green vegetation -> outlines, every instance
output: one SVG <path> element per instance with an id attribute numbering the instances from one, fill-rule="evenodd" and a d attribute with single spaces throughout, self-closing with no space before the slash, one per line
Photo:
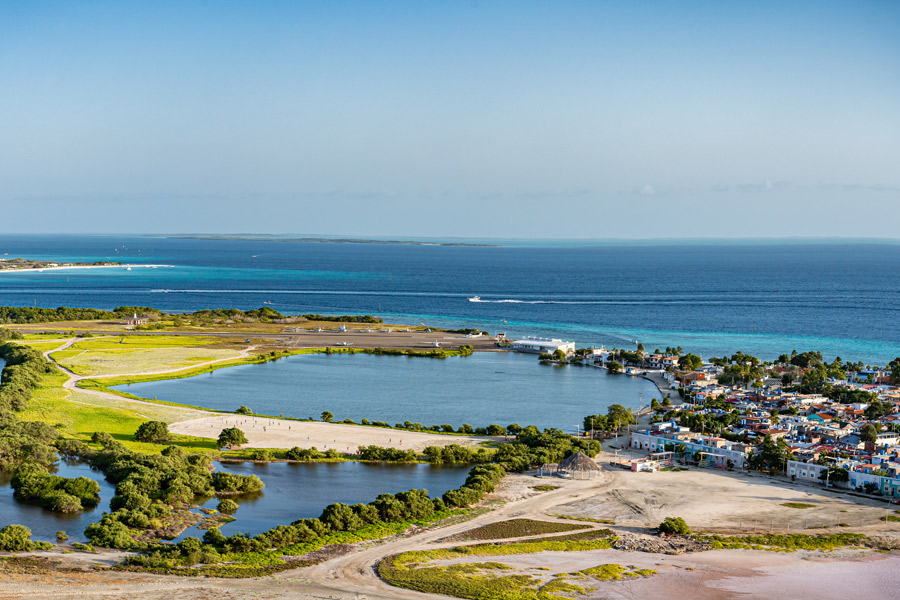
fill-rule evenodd
<path id="1" fill-rule="evenodd" d="M 134 432 L 147 418 L 135 413 L 132 405 L 127 402 L 65 390 L 61 387 L 68 377 L 58 371 L 42 376 L 28 407 L 18 415 L 22 420 L 38 421 L 47 425 L 47 429 L 54 439 L 59 436 L 88 443 L 95 431 L 105 431 L 132 450 L 153 453 L 160 453 L 160 445 L 134 441 Z M 181 409 L 152 404 L 140 408 L 141 414 L 157 420 L 174 421 L 188 418 Z M 215 440 L 173 435 L 171 443 L 193 452 L 215 452 Z M 0 439 L 3 433 L 0 429 Z"/>
<path id="2" fill-rule="evenodd" d="M 160 548 L 149 554 L 130 559 L 129 565 L 161 572 L 189 575 L 208 575 L 228 577 L 250 577 L 294 567 L 297 563 L 286 563 L 283 556 L 299 556 L 331 544 L 350 543 L 400 533 L 413 524 L 423 525 L 457 514 L 450 509 L 479 501 L 506 474 L 498 465 L 477 465 L 471 469 L 463 487 L 449 491 L 441 498 L 430 499 L 425 490 L 413 490 L 396 494 L 380 494 L 373 503 L 349 506 L 341 503 L 329 504 L 318 519 L 301 519 L 288 525 L 280 525 L 255 537 L 238 534 L 226 538 L 216 529 L 207 530 L 202 541 L 190 537 L 174 547 Z M 218 492 L 220 482 L 234 476 L 217 472 L 212 475 L 212 481 Z M 188 568 L 198 564 L 209 565 L 198 568 Z M 211 566 L 224 561 L 232 564 Z"/>
<path id="3" fill-rule="evenodd" d="M 684 519 L 680 517 L 666 517 L 658 527 L 659 533 L 667 535 L 686 535 L 690 533 L 690 529 Z"/>
<path id="4" fill-rule="evenodd" d="M 780 505 L 787 507 L 797 509 L 804 509 L 813 508 L 816 506 L 815 504 L 799 502 L 785 502 Z"/>
<path id="5" fill-rule="evenodd" d="M 169 441 L 169 434 L 167 424 L 161 421 L 146 421 L 140 425 L 135 433 L 135 439 L 142 442 L 162 444 Z"/>
<path id="6" fill-rule="evenodd" d="M 609 407 L 606 415 L 588 415 L 583 418 L 583 426 L 585 431 L 611 431 L 619 427 L 636 424 L 636 418 L 632 411 L 619 404 L 614 404 Z"/>
<path id="7" fill-rule="evenodd" d="M 464 464 L 483 463 L 491 461 L 494 453 L 490 450 L 481 447 L 477 448 L 466 447 L 455 444 L 450 444 L 442 447 L 436 446 L 428 446 L 422 451 L 429 463 L 436 464 Z"/>
<path id="8" fill-rule="evenodd" d="M 231 428 L 226 428 L 221 431 L 217 440 L 217 448 L 227 448 L 229 449 L 235 446 L 246 444 L 248 441 L 243 431 L 236 427 Z"/>
<path id="9" fill-rule="evenodd" d="M 24 339 L 24 335 L 16 331 L 6 328 L 0 327 L 0 341 L 7 340 L 19 340 Z"/>
<path id="10" fill-rule="evenodd" d="M 606 367 L 609 373 L 618 373 L 623 371 L 624 367 L 620 362 L 613 360 L 606 362 Z"/>
<path id="11" fill-rule="evenodd" d="M 237 511 L 239 507 L 238 503 L 231 499 L 227 498 L 220 501 L 216 509 L 221 513 L 228 514 L 232 514 Z"/>
<path id="12" fill-rule="evenodd" d="M 11 524 L 0 529 L 0 551 L 18 552 L 22 551 L 43 550 L 48 550 L 54 546 L 50 543 L 35 541 L 31 541 L 31 530 L 24 526 L 16 524 Z"/>
<path id="13" fill-rule="evenodd" d="M 579 517 L 561 514 L 552 513 L 550 515 L 558 518 L 572 520 L 605 524 L 614 524 L 614 520 L 605 519 L 601 519 L 585 517 Z"/>
<path id="14" fill-rule="evenodd" d="M 29 461 L 48 466 L 56 461 L 56 452 L 52 445 L 58 434 L 54 429 L 41 422 L 22 421 L 12 412 L 25 410 L 35 389 L 39 387 L 42 377 L 55 369 L 38 351 L 28 347 L 8 343 L 0 345 L 0 357 L 6 361 L 6 365 L 2 372 L 0 387 L 0 470 L 10 470 Z"/>
<path id="15" fill-rule="evenodd" d="M 389 584 L 428 593 L 442 594 L 461 598 L 509 600 L 530 600 L 562 598 L 548 593 L 539 593 L 538 588 L 543 581 L 533 576 L 521 574 L 511 575 L 503 573 L 510 567 L 496 563 L 470 563 L 420 568 L 410 568 L 406 565 L 395 566 L 389 563 L 390 559 L 386 559 L 379 565 L 379 573 Z"/>
<path id="16" fill-rule="evenodd" d="M 110 503 L 111 512 L 104 514 L 100 521 L 87 527 L 85 534 L 94 545 L 124 549 L 138 549 L 146 547 L 146 543 L 137 539 L 141 536 L 153 537 L 152 531 L 159 528 L 165 519 L 171 518 L 174 508 L 191 502 L 197 497 L 257 491 L 264 486 L 256 476 L 243 476 L 219 472 L 210 473 L 210 458 L 201 454 L 187 454 L 177 446 L 168 446 L 159 454 L 145 454 L 131 451 L 106 432 L 96 432 L 91 440 L 102 448 L 96 451 L 80 441 L 62 440 L 57 443 L 60 453 L 86 461 L 104 472 L 108 481 L 116 485 L 116 493 Z"/>
<path id="17" fill-rule="evenodd" d="M 46 467 L 38 463 L 30 462 L 17 467 L 13 473 L 11 485 L 14 491 L 14 496 L 18 501 L 39 504 L 52 511 L 69 513 L 95 506 L 99 503 L 100 486 L 97 482 L 86 477 L 68 478 L 50 475 Z"/>
<path id="18" fill-rule="evenodd" d="M 526 470 L 532 466 L 547 463 L 557 463 L 566 457 L 580 450 L 589 456 L 594 456 L 600 452 L 601 446 L 599 442 L 594 440 L 576 438 L 554 428 L 546 429 L 542 432 L 536 426 L 529 426 L 520 430 L 514 443 L 499 446 L 494 456 L 494 461 L 504 466 L 507 470 L 519 472 Z"/>
<path id="19" fill-rule="evenodd" d="M 487 540 L 504 539 L 558 533 L 586 529 L 590 526 L 561 523 L 520 518 L 492 523 L 452 536 L 449 540 L 456 541 Z"/>
<path id="20" fill-rule="evenodd" d="M 888 515 L 880 517 L 880 520 L 888 522 L 900 522 L 900 516 L 894 515 Z"/>
<path id="21" fill-rule="evenodd" d="M 300 317 L 310 321 L 329 322 L 360 323 L 379 324 L 383 323 L 383 319 L 370 315 L 364 315 L 360 316 L 354 315 L 331 316 L 316 314 L 305 314 Z"/>
<path id="22" fill-rule="evenodd" d="M 339 460 L 343 456 L 335 449 L 329 449 L 323 452 L 314 447 L 307 449 L 303 449 L 298 447 L 294 447 L 286 452 L 285 457 L 290 460 L 303 461 L 328 460 Z"/>
<path id="23" fill-rule="evenodd" d="M 704 365 L 701 357 L 695 354 L 686 354 L 679 357 L 678 362 L 679 369 L 691 371 L 699 369 Z"/>
<path id="24" fill-rule="evenodd" d="M 605 564 L 580 571 L 580 573 L 602 581 L 615 580 L 620 580 L 624 574 L 628 571 L 628 569 L 618 564 Z"/>
<path id="25" fill-rule="evenodd" d="M 359 456 L 360 460 L 371 461 L 396 462 L 417 462 L 418 458 L 415 452 L 410 449 L 405 450 L 394 448 L 389 448 L 372 445 L 370 446 L 359 446 Z"/>
<path id="26" fill-rule="evenodd" d="M 552 491 L 559 488 L 560 486 L 553 485 L 547 484 L 539 484 L 541 485 L 532 486 L 533 490 L 541 492 Z"/>
<path id="27" fill-rule="evenodd" d="M 122 319 L 136 313 L 158 315 L 160 311 L 147 307 L 131 307 L 123 306 L 110 311 L 91 309 L 61 307 L 57 308 L 15 307 L 0 307 L 0 323 L 16 324 L 73 321 L 112 319 Z"/>
<path id="28" fill-rule="evenodd" d="M 508 567 L 499 563 L 468 563 L 446 566 L 429 565 L 432 561 L 457 559 L 467 556 L 498 556 L 534 553 L 548 551 L 583 551 L 610 548 L 610 540 L 606 539 L 584 541 L 564 540 L 537 540 L 526 542 L 475 545 L 405 553 L 385 558 L 378 566 L 379 576 L 392 585 L 429 593 L 437 593 L 472 599 L 542 600 L 567 597 L 553 595 L 553 591 L 573 591 L 569 584 L 555 583 L 548 590 L 541 579 L 527 575 L 507 575 L 503 573 Z"/>
<path id="29" fill-rule="evenodd" d="M 774 534 L 755 536 L 735 536 L 697 535 L 696 539 L 709 543 L 713 549 L 749 549 L 783 551 L 810 550 L 832 550 L 842 547 L 854 547 L 868 545 L 872 543 L 868 537 L 862 534 L 854 533 L 844 533 L 845 534 L 821 535 L 789 534 Z"/>

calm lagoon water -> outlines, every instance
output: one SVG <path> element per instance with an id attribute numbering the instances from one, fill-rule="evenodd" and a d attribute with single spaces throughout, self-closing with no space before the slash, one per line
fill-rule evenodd
<path id="1" fill-rule="evenodd" d="M 267 486 L 257 495 L 236 498 L 241 507 L 236 514 L 239 520 L 222 526 L 221 531 L 226 535 L 243 532 L 255 535 L 280 524 L 287 524 L 297 519 L 318 517 L 326 505 L 336 502 L 352 503 L 373 501 L 380 493 L 394 493 L 415 488 L 425 488 L 433 498 L 460 486 L 466 478 L 469 467 L 440 467 L 421 464 L 407 465 L 367 464 L 354 462 L 297 464 L 289 463 L 256 464 L 249 463 L 216 463 L 217 470 L 260 477 Z M 105 480 L 101 472 L 92 470 L 89 465 L 61 461 L 56 474 L 67 477 L 86 476 L 99 482 L 101 501 L 96 508 L 71 515 L 57 513 L 14 501 L 9 473 L 0 472 L 0 527 L 15 523 L 31 528 L 33 540 L 55 541 L 55 533 L 60 530 L 67 531 L 70 542 L 87 542 L 83 530 L 109 510 L 109 502 L 115 492 L 114 486 Z M 185 531 L 179 539 L 190 536 L 201 537 L 203 532 L 194 527 Z M 205 501 L 202 506 L 215 508 L 219 500 L 214 497 Z"/>
<path id="2" fill-rule="evenodd" d="M 89 465 L 68 461 L 60 461 L 57 466 L 56 475 L 71 478 L 83 476 L 97 481 L 100 486 L 100 503 L 94 508 L 72 514 L 64 514 L 45 510 L 39 506 L 24 504 L 16 501 L 13 496 L 13 491 L 10 485 L 11 473 L 0 471 L 0 527 L 12 524 L 22 524 L 32 530 L 32 539 L 53 542 L 57 531 L 66 531 L 69 537 L 69 542 L 86 542 L 83 532 L 88 525 L 99 520 L 104 512 L 109 512 L 109 503 L 115 492 L 115 487 L 104 479 L 103 473 L 92 469 Z"/>
<path id="3" fill-rule="evenodd" d="M 558 367 L 539 364 L 536 356 L 502 352 L 491 352 L 443 359 L 366 355 L 299 355 L 264 364 L 232 367 L 188 378 L 117 386 L 121 390 L 143 397 L 232 411 L 244 404 L 260 414 L 318 418 L 325 409 L 332 412 L 337 420 L 348 418 L 386 421 L 392 424 L 408 420 L 426 425 L 441 424 L 484 426 L 494 423 L 505 425 L 512 423 L 575 430 L 587 414 L 603 412 L 614 402 L 635 408 L 661 396 L 653 383 L 624 375 L 608 375 L 604 370 L 577 366 Z"/>
<path id="4" fill-rule="evenodd" d="M 216 469 L 243 475 L 255 474 L 267 484 L 260 494 L 235 498 L 242 507 L 235 513 L 236 521 L 223 525 L 219 530 L 226 536 L 241 532 L 257 535 L 279 524 L 288 524 L 297 519 L 318 517 L 327 505 L 336 502 L 351 504 L 372 502 L 380 493 L 395 493 L 415 488 L 427 490 L 432 497 L 438 497 L 448 490 L 457 488 L 464 482 L 470 467 L 431 466 L 426 464 L 394 465 L 381 463 L 373 464 L 354 462 L 328 463 L 271 463 L 267 464 L 245 462 L 241 463 L 216 463 Z M 193 527 L 185 531 L 177 540 L 187 537 L 202 537 L 203 532 Z M 219 499 L 213 498 L 202 505 L 214 509 Z"/>

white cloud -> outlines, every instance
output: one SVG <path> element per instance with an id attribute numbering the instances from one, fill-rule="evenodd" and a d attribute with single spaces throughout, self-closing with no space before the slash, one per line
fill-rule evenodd
<path id="1" fill-rule="evenodd" d="M 646 196 L 653 196 L 657 193 L 654 187 L 648 184 L 649 185 L 645 185 L 640 191 L 640 194 Z"/>

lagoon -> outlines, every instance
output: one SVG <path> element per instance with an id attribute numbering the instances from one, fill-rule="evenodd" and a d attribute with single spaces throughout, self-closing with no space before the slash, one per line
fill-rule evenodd
<path id="1" fill-rule="evenodd" d="M 279 524 L 289 524 L 297 519 L 318 517 L 327 505 L 337 502 L 348 504 L 373 502 L 379 494 L 406 491 L 410 489 L 426 489 L 431 497 L 439 497 L 448 490 L 457 488 L 464 482 L 470 466 L 435 466 L 424 464 L 398 464 L 353 462 L 317 463 L 265 463 L 239 462 L 215 464 L 217 470 L 244 475 L 257 475 L 267 485 L 259 494 L 233 497 L 241 506 L 235 514 L 236 521 L 221 526 L 220 530 L 226 537 L 240 532 L 257 535 Z M 177 540 L 187 537 L 202 537 L 203 532 L 193 527 L 186 530 Z M 212 497 L 201 506 L 215 509 L 219 500 Z"/>
<path id="2" fill-rule="evenodd" d="M 97 481 L 100 486 L 100 503 L 95 507 L 72 514 L 59 513 L 47 510 L 35 505 L 20 503 L 13 498 L 13 490 L 10 485 L 11 473 L 0 471 L 0 528 L 10 524 L 18 524 L 26 526 L 31 530 L 33 539 L 54 542 L 56 532 L 62 530 L 67 532 L 70 542 L 88 542 L 83 531 L 88 525 L 99 520 L 104 512 L 109 512 L 109 503 L 115 492 L 115 487 L 105 480 L 103 473 L 83 463 L 61 460 L 57 465 L 55 474 L 66 478 L 86 477 Z"/>
<path id="3" fill-rule="evenodd" d="M 234 498 L 242 506 L 235 515 L 237 520 L 222 526 L 220 530 L 226 536 L 241 532 L 257 535 L 279 524 L 288 524 L 296 519 L 318 517 L 327 505 L 336 502 L 351 504 L 372 502 L 380 493 L 394 493 L 415 488 L 425 488 L 432 497 L 439 497 L 445 492 L 463 485 L 470 466 L 433 466 L 425 464 L 397 464 L 352 462 L 320 463 L 243 463 L 214 463 L 217 470 L 246 475 L 255 474 L 267 485 L 259 494 Z M 114 486 L 105 480 L 102 473 L 85 464 L 72 461 L 59 461 L 56 474 L 66 477 L 87 477 L 99 482 L 101 501 L 96 507 L 73 514 L 58 513 L 14 500 L 10 473 L 0 472 L 0 528 L 10 524 L 21 524 L 31 529 L 33 539 L 54 542 L 56 531 L 65 530 L 70 542 L 85 542 L 84 529 L 90 524 L 99 520 L 104 512 L 109 512 L 109 502 L 115 492 Z M 191 536 L 202 537 L 203 532 L 192 526 L 179 536 L 178 540 Z M 215 508 L 219 500 L 214 497 L 200 500 L 204 508 Z"/>
<path id="4" fill-rule="evenodd" d="M 470 356 L 441 359 L 371 355 L 317 354 L 292 356 L 268 363 L 232 367 L 188 378 L 121 385 L 114 388 L 144 397 L 232 412 L 244 404 L 257 413 L 318 419 L 323 411 L 333 412 L 336 422 L 348 418 L 358 422 L 364 418 L 398 424 L 407 420 L 427 425 L 448 423 L 456 427 L 466 422 L 474 426 L 519 424 L 555 427 L 571 432 L 581 425 L 584 415 L 603 413 L 615 402 L 634 409 L 662 396 L 654 384 L 641 378 L 610 374 L 594 367 L 540 365 L 536 356 L 504 352 L 481 352 Z"/>

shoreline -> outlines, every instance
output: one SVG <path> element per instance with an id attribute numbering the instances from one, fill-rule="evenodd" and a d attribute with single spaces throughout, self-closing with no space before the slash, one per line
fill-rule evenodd
<path id="1" fill-rule="evenodd" d="M 37 272 L 67 270 L 96 269 L 110 269 L 117 268 L 121 269 L 142 268 L 174 268 L 176 265 L 160 264 L 122 264 L 118 265 L 81 265 L 29 268 L 0 269 L 0 274 L 6 273 Z"/>

